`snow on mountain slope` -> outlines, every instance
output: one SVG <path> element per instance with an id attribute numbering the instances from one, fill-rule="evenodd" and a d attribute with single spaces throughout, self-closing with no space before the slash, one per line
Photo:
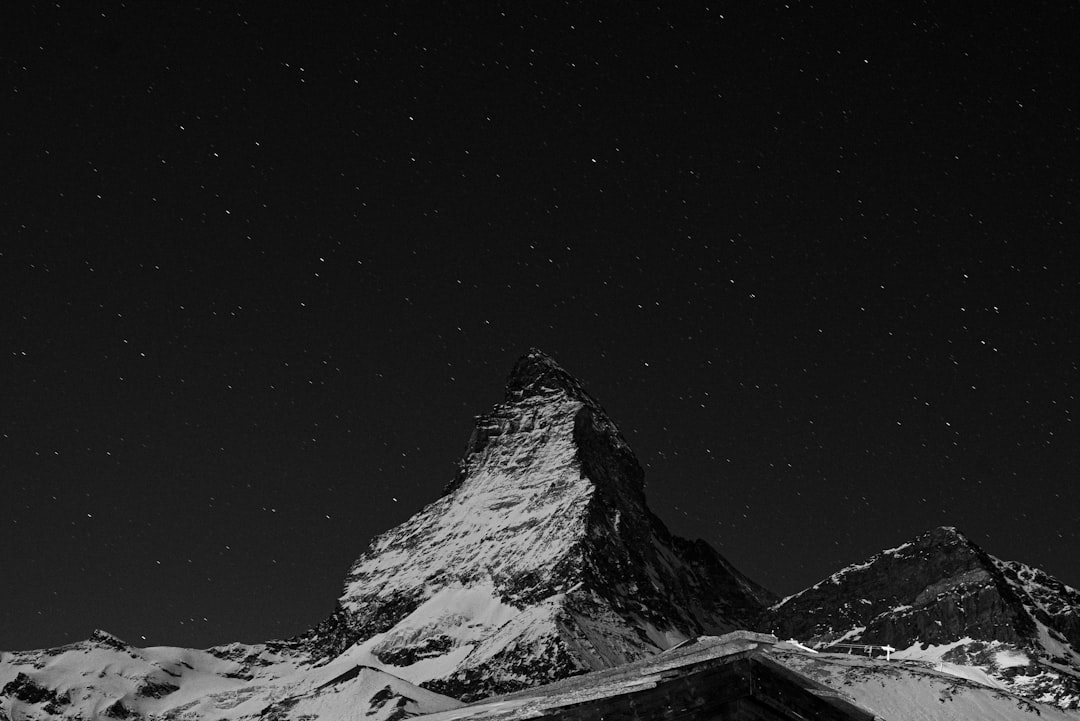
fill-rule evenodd
<path id="1" fill-rule="evenodd" d="M 300 710 L 312 707 L 354 709 L 372 719 L 400 718 L 403 713 L 416 714 L 454 708 L 460 703 L 414 686 L 385 672 L 359 667 L 347 656 L 317 667 L 283 645 L 232 645 L 202 651 L 167 647 L 135 648 L 100 630 L 86 641 L 55 649 L 0 654 L 0 716 L 15 721 L 52 718 L 203 718 L 226 719 L 292 718 Z"/>
<path id="2" fill-rule="evenodd" d="M 402 718 L 453 708 L 443 696 L 414 686 L 384 672 L 365 666 L 359 666 L 308 693 L 276 702 L 263 711 L 262 717 L 268 721 L 331 719 L 335 721 L 395 721 Z"/>
<path id="3" fill-rule="evenodd" d="M 629 661 L 661 650 L 688 637 L 749 625 L 772 595 L 743 576 L 706 544 L 674 538 L 645 505 L 643 471 L 617 428 L 579 382 L 543 353 L 534 350 L 518 361 L 506 386 L 506 401 L 478 420 L 458 473 L 443 496 L 404 523 L 376 538 L 350 569 L 337 612 L 305 638 L 305 647 L 318 657 L 331 658 L 358 643 L 372 656 L 371 662 L 412 681 L 457 697 L 477 698 Z"/>
<path id="4" fill-rule="evenodd" d="M 1080 629 L 1080 593 L 1039 570 L 1014 562 L 1003 562 L 985 553 L 956 529 L 944 526 L 844 569 L 769 608 L 761 628 L 785 638 L 793 638 L 821 649 L 841 643 L 888 645 L 898 649 L 893 658 L 924 662 L 940 670 L 1072 710 L 1080 705 Z"/>
<path id="5" fill-rule="evenodd" d="M 778 661 L 795 670 L 851 696 L 861 705 L 873 711 L 886 721 L 1033 721 L 1079 721 L 1080 713 L 1063 709 L 929 667 L 915 661 L 888 661 L 856 655 L 824 653 L 810 654 L 795 649 L 785 650 L 778 649 L 770 652 Z"/>

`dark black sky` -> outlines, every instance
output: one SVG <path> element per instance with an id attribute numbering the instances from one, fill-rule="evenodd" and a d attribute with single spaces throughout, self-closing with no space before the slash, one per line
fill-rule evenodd
<path id="1" fill-rule="evenodd" d="M 624 4 L 418 3 L 328 11 L 268 9 L 274 3 L 26 3 L 3 10 L 0 188 L 0 486 L 1 648 L 40 647 L 78 640 L 99 626 L 137 644 L 201 645 L 295 635 L 330 613 L 348 565 L 372 537 L 432 501 L 451 477 L 476 415 L 501 398 L 503 379 L 517 356 L 535 344 L 579 376 L 621 426 L 646 468 L 650 503 L 678 534 L 705 538 L 749 575 L 783 595 L 935 525 L 955 524 L 995 555 L 1026 561 L 1080 585 L 1078 387 L 1078 145 L 1077 3 L 968 7 L 955 3 Z"/>

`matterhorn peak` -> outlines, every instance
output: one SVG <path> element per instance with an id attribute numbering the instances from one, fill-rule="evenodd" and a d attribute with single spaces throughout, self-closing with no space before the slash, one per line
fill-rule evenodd
<path id="1" fill-rule="evenodd" d="M 954 526 L 943 525 L 934 528 L 922 534 L 919 538 L 931 541 L 938 541 L 953 542 L 958 541 L 970 544 L 972 543 L 964 533 Z"/>
<path id="2" fill-rule="evenodd" d="M 518 359 L 513 368 L 507 381 L 505 392 L 507 402 L 515 402 L 532 395 L 544 395 L 561 391 L 571 398 L 592 404 L 596 403 L 584 389 L 580 382 L 565 370 L 550 356 L 534 347 Z"/>
<path id="3" fill-rule="evenodd" d="M 641 658 L 703 633 L 714 634 L 748 626 L 772 597 L 733 568 L 707 544 L 674 538 L 645 504 L 643 470 L 615 424 L 575 378 L 544 352 L 532 349 L 517 361 L 506 385 L 506 400 L 478 418 L 458 473 L 441 496 L 403 524 L 377 537 L 351 567 L 337 612 L 306 639 L 317 655 L 330 658 L 360 644 L 359 661 L 381 667 L 404 679 L 453 696 L 475 698 Z"/>

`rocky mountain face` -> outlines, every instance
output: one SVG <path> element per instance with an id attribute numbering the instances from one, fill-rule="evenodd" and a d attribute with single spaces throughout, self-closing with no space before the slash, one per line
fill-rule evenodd
<path id="1" fill-rule="evenodd" d="M 702 633 L 717 633 L 750 625 L 771 597 L 704 543 L 674 538 L 645 504 L 643 471 L 613 422 L 578 382 L 547 356 L 534 350 L 519 360 L 508 379 L 504 402 L 478 419 L 457 475 L 440 498 L 403 524 L 377 537 L 350 569 L 337 613 L 304 640 L 315 657 L 329 658 L 360 642 L 380 665 L 409 680 L 454 697 L 471 699 L 635 660 Z"/>
<path id="2" fill-rule="evenodd" d="M 184 719 L 245 719 L 336 718 L 359 714 L 376 721 L 453 708 L 459 701 L 522 688 L 652 655 L 694 636 L 749 627 L 774 597 L 741 574 L 707 544 L 675 538 L 645 504 L 643 471 L 614 423 L 579 383 L 545 354 L 533 350 L 517 362 L 506 385 L 505 401 L 478 419 L 458 472 L 440 497 L 406 522 L 376 537 L 351 568 L 334 615 L 298 638 L 255 645 L 234 644 L 204 651 L 173 648 L 135 648 L 103 632 L 82 643 L 57 649 L 0 654 L 0 721 L 53 718 Z"/>
<path id="3" fill-rule="evenodd" d="M 977 679 L 1046 702 L 1074 709 L 1080 704 L 1080 592 L 1037 569 L 1019 563 L 1002 561 L 989 555 L 954 528 L 942 527 L 846 568 L 769 608 L 761 627 L 783 638 L 793 638 L 816 648 L 827 648 L 836 644 L 888 645 L 899 650 L 892 657 L 957 667 L 962 675 L 975 668 Z"/>

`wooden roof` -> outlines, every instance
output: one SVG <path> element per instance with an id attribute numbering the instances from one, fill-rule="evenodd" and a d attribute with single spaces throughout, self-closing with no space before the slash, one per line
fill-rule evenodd
<path id="1" fill-rule="evenodd" d="M 702 637 L 641 661 L 572 678 L 514 694 L 487 699 L 462 708 L 423 717 L 424 721 L 509 721 L 513 719 L 544 719 L 552 721 L 783 721 L 813 719 L 823 721 L 872 721 L 879 718 L 843 695 L 773 660 L 766 651 L 776 642 L 775 637 L 740 630 L 720 637 Z"/>

